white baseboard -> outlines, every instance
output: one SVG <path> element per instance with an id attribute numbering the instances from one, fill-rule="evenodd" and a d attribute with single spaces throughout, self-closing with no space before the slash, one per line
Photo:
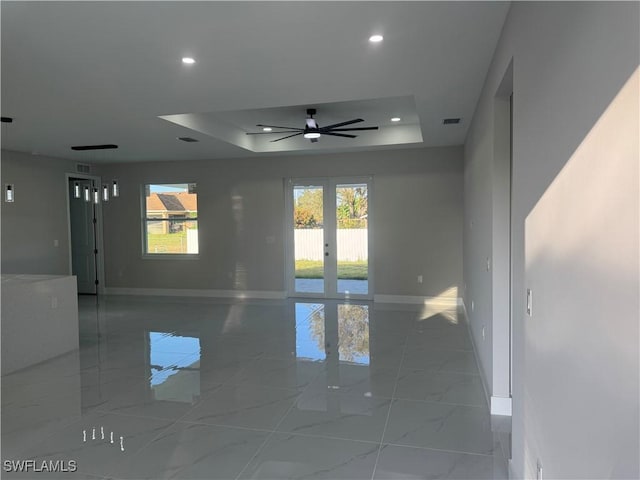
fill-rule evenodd
<path id="1" fill-rule="evenodd" d="M 465 321 L 466 321 L 469 326 L 470 324 L 470 322 L 468 312 L 466 306 L 466 305 L 464 302 L 464 298 L 460 298 L 460 302 L 464 315 Z"/>
<path id="2" fill-rule="evenodd" d="M 444 297 L 418 296 L 392 295 L 386 294 L 374 294 L 374 302 L 379 303 L 415 304 L 428 305 L 457 306 L 462 305 L 462 299 L 454 297 Z"/>
<path id="3" fill-rule="evenodd" d="M 282 291 L 253 291 L 231 290 L 182 289 L 139 288 L 106 287 L 105 294 L 110 295 L 129 295 L 152 296 L 196 297 L 221 298 L 248 299 L 265 299 L 282 300 L 286 298 L 286 292 Z"/>
<path id="4" fill-rule="evenodd" d="M 494 415 L 512 416 L 512 398 L 508 397 L 503 397 L 491 396 L 491 414 Z"/>

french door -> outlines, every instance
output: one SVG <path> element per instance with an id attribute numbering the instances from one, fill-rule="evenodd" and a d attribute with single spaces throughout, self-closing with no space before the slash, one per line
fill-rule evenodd
<path id="1" fill-rule="evenodd" d="M 326 178 L 290 179 L 287 183 L 287 279 L 289 296 L 327 298 L 358 298 L 369 299 L 373 297 L 371 259 L 371 217 L 372 177 L 350 177 L 346 178 Z"/>

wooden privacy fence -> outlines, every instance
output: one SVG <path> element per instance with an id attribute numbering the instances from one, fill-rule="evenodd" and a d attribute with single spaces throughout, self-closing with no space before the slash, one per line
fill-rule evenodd
<path id="1" fill-rule="evenodd" d="M 368 229 L 337 229 L 337 253 L 338 261 L 363 261 L 368 260 Z M 295 260 L 312 260 L 319 261 L 324 259 L 324 241 L 322 229 L 294 229 L 295 253 Z"/>

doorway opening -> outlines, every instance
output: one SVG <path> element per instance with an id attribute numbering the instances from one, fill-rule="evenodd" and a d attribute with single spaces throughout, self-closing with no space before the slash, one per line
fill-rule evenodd
<path id="1" fill-rule="evenodd" d="M 68 211 L 69 243 L 69 273 L 77 277 L 77 290 L 79 295 L 97 295 L 104 292 L 104 279 L 102 247 L 102 222 L 100 204 L 93 201 L 94 190 L 100 191 L 100 178 L 83 174 L 75 173 L 66 175 L 66 180 Z"/>

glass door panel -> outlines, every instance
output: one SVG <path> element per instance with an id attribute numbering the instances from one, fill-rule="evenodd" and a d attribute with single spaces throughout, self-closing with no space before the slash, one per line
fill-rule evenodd
<path id="1" fill-rule="evenodd" d="M 349 184 L 337 184 L 335 189 L 336 219 L 337 287 L 338 293 L 348 295 L 367 295 L 369 290 L 368 285 L 368 186 L 365 182 L 361 184 L 351 183 Z"/>
<path id="2" fill-rule="evenodd" d="M 324 187 L 320 185 L 294 185 L 293 189 L 294 263 L 294 292 L 301 293 L 325 294 L 325 251 L 324 206 Z"/>

